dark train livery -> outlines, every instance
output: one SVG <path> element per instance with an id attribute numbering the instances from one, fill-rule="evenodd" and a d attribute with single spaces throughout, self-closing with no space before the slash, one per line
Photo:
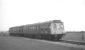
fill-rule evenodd
<path id="1" fill-rule="evenodd" d="M 64 36 L 62 35 L 66 35 L 62 32 L 64 32 L 64 27 L 63 22 L 60 21 L 62 20 L 51 20 L 53 21 L 49 21 L 40 23 L 31 24 L 20 26 L 13 27 L 9 28 L 9 31 L 10 35 L 15 36 L 20 36 L 32 38 L 43 39 L 55 40 L 59 40 Z"/>

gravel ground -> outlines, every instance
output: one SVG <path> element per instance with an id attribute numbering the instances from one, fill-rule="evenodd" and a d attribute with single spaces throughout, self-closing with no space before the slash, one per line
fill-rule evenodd
<path id="1" fill-rule="evenodd" d="M 5 37 L 1 36 L 0 39 L 0 50 L 81 50 L 83 49 L 73 48 L 67 47 L 55 44 L 44 42 L 42 42 L 34 40 L 29 39 L 27 40 L 22 37 Z"/>

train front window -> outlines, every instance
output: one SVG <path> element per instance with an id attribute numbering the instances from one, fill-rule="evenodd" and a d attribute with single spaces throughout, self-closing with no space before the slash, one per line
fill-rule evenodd
<path id="1" fill-rule="evenodd" d="M 57 33 L 62 33 L 64 31 L 64 27 L 63 24 L 59 23 L 55 25 L 57 25 Z"/>
<path id="2" fill-rule="evenodd" d="M 54 34 L 61 34 L 63 32 L 64 28 L 64 27 L 62 23 L 52 23 L 51 26 L 51 33 Z"/>

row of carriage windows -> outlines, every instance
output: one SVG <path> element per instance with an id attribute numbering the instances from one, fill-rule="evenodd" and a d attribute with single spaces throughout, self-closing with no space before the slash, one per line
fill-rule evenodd
<path id="1" fill-rule="evenodd" d="M 14 32 L 18 32 L 29 31 L 38 30 L 40 28 L 38 27 L 33 26 L 31 27 L 27 27 L 23 29 L 23 27 L 18 28 L 16 29 L 17 28 L 11 30 Z"/>
<path id="2" fill-rule="evenodd" d="M 38 26 L 33 26 L 29 27 L 26 27 L 24 31 L 23 27 L 20 27 L 16 29 L 16 28 L 12 31 L 15 32 L 22 32 L 26 31 L 26 32 L 35 30 L 37 30 L 35 31 L 40 30 L 43 34 L 43 32 L 48 32 L 49 31 L 47 27 L 46 29 L 46 26 L 42 26 L 39 30 L 39 28 Z M 53 27 L 54 28 L 56 29 L 52 29 L 55 30 L 59 30 L 63 28 L 63 26 L 61 26 L 54 24 Z M 56 28 L 58 26 L 60 28 Z"/>
<path id="3" fill-rule="evenodd" d="M 39 29 L 41 33 L 48 33 L 50 31 L 48 30 L 50 29 L 46 28 L 42 29 L 44 28 L 40 29 L 37 27 L 30 27 L 28 28 L 29 27 L 25 28 L 25 30 L 22 29 L 24 28 L 21 28 L 13 29 L 12 32 L 24 32 L 35 31 L 36 30 L 37 31 L 38 30 L 39 32 Z"/>

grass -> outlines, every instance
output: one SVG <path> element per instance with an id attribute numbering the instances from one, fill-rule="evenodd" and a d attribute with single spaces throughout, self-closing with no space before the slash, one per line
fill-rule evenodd
<path id="1" fill-rule="evenodd" d="M 0 38 L 0 50 L 78 50 L 80 49 L 66 47 L 61 45 L 54 44 L 45 42 L 35 41 L 37 40 L 27 39 L 29 38 L 26 39 L 22 37 L 13 37 L 7 36 L 9 37 L 5 36 L 6 37 L 3 36 L 1 37 Z"/>

